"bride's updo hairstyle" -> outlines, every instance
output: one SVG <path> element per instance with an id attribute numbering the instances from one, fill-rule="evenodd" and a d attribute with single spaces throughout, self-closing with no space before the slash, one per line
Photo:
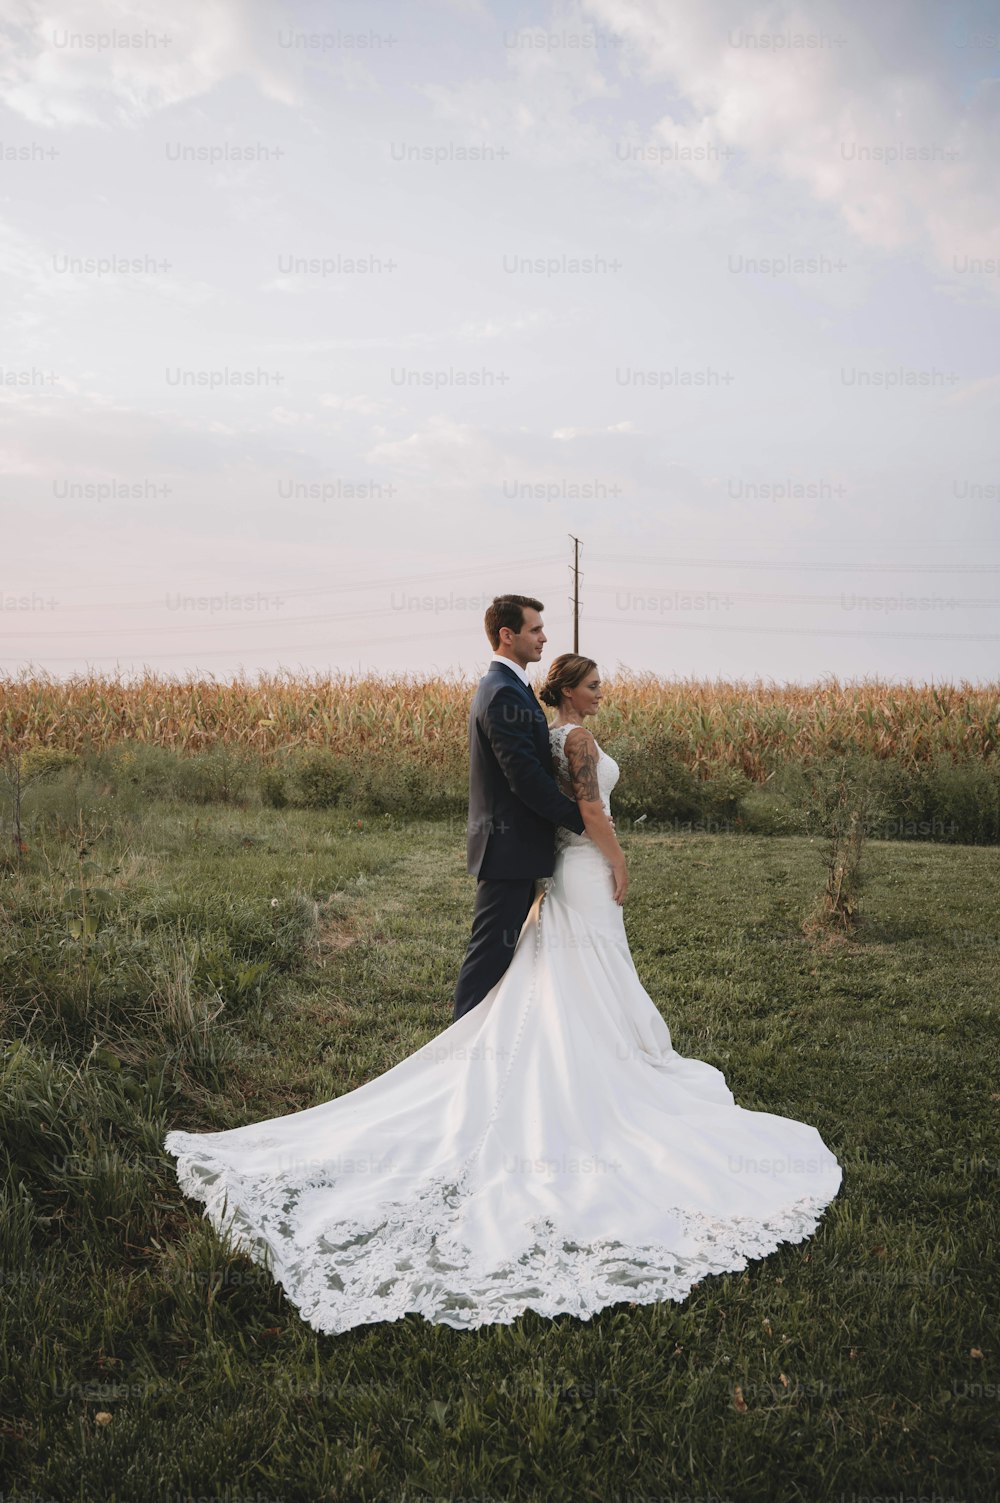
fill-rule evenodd
<path id="1" fill-rule="evenodd" d="M 539 691 L 539 696 L 543 703 L 558 709 L 564 689 L 574 689 L 597 665 L 594 660 L 574 653 L 565 653 L 556 657 L 552 662 L 545 681 Z"/>

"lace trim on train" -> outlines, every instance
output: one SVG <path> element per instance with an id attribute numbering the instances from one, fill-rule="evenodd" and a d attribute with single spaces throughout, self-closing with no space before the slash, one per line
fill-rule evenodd
<path id="1" fill-rule="evenodd" d="M 510 1324 L 528 1309 L 548 1318 L 565 1312 L 586 1320 L 606 1306 L 628 1300 L 643 1303 L 683 1300 L 705 1275 L 743 1271 L 750 1259 L 766 1257 L 783 1242 L 798 1243 L 812 1236 L 829 1199 L 806 1196 L 764 1221 L 743 1217 L 719 1220 L 685 1209 L 671 1209 L 686 1233 L 698 1236 L 699 1252 L 682 1256 L 661 1245 L 628 1246 L 611 1237 L 583 1245 L 563 1236 L 549 1217 L 524 1224 L 518 1249 L 500 1262 L 472 1253 L 455 1231 L 463 1199 L 471 1192 L 468 1173 L 429 1180 L 417 1202 L 389 1202 L 364 1223 L 345 1220 L 305 1247 L 295 1240 L 288 1222 L 302 1193 L 318 1189 L 336 1193 L 336 1180 L 322 1175 L 283 1179 L 270 1171 L 257 1186 L 251 1176 L 238 1176 L 198 1145 L 199 1135 L 175 1131 L 167 1139 L 183 1193 L 202 1202 L 215 1229 L 271 1274 L 311 1326 L 330 1335 L 367 1323 L 398 1320 L 411 1311 L 435 1322 L 469 1330 L 490 1323 Z"/>

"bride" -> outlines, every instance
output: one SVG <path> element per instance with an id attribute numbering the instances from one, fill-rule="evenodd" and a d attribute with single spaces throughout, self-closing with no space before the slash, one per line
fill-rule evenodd
<path id="1" fill-rule="evenodd" d="M 675 1052 L 668 1026 L 641 984 L 629 951 L 622 913 L 628 875 L 611 825 L 609 797 L 620 771 L 582 723 L 600 704 L 600 683 L 593 661 L 566 653 L 553 661 L 541 698 L 558 710 L 550 731 L 554 767 L 563 791 L 590 808 L 593 836 L 557 828 L 555 872 L 540 884 L 505 974 L 482 1000 L 424 1047 L 367 1084 L 307 1110 L 222 1132 L 172 1131 L 164 1138 L 184 1193 L 201 1201 L 215 1229 L 270 1272 L 310 1326 L 326 1334 L 414 1313 L 458 1329 L 510 1322 L 529 1309 L 549 1318 L 566 1312 L 585 1320 L 615 1302 L 681 1301 L 705 1275 L 741 1271 L 748 1261 L 810 1236 L 841 1183 L 841 1168 L 814 1126 L 739 1107 L 718 1068 Z"/>

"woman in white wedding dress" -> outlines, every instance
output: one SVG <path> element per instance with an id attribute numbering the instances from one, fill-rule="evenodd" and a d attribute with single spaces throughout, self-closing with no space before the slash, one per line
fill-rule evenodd
<path id="1" fill-rule="evenodd" d="M 621 903 L 626 881 L 593 839 L 557 829 L 555 873 L 541 884 L 506 973 L 481 1002 L 408 1058 L 360 1088 L 306 1110 L 231 1130 L 205 1133 L 171 1131 L 164 1140 L 185 1193 L 203 1202 L 214 1227 L 273 1275 L 309 1325 L 326 1334 L 414 1313 L 460 1329 L 513 1321 L 528 1309 L 549 1317 L 567 1312 L 584 1320 L 614 1302 L 681 1301 L 705 1275 L 743 1270 L 748 1261 L 809 1237 L 841 1184 L 841 1169 L 814 1126 L 737 1106 L 720 1070 L 674 1051 L 668 1027 L 640 982 L 628 947 Z M 606 813 L 620 769 L 579 726 L 600 700 L 596 664 L 574 657 L 590 667 L 559 691 L 559 717 L 550 730 L 554 764 L 564 792 L 580 797 L 582 763 Z M 567 653 L 550 668 L 549 685 L 568 664 Z M 574 733 L 575 780 L 564 747 Z"/>

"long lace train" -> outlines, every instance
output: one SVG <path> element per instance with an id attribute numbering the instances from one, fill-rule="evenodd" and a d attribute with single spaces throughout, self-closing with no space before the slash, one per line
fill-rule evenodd
<path id="1" fill-rule="evenodd" d="M 513 1321 L 526 1310 L 588 1318 L 611 1303 L 680 1300 L 706 1275 L 742 1271 L 749 1260 L 809 1237 L 841 1184 L 841 1168 L 814 1126 L 738 1106 L 719 1069 L 674 1050 L 669 1028 L 638 979 L 605 858 L 586 837 L 559 839 L 554 873 L 538 893 L 504 976 L 482 1002 L 396 1066 L 342 1097 L 270 1121 L 214 1133 L 169 1132 L 165 1140 L 184 1193 L 203 1202 L 213 1226 L 272 1274 L 311 1326 L 328 1334 L 413 1313 L 462 1329 Z M 596 768 L 605 807 L 619 769 L 602 751 Z M 563 727 L 552 731 L 554 765 L 564 773 Z"/>

